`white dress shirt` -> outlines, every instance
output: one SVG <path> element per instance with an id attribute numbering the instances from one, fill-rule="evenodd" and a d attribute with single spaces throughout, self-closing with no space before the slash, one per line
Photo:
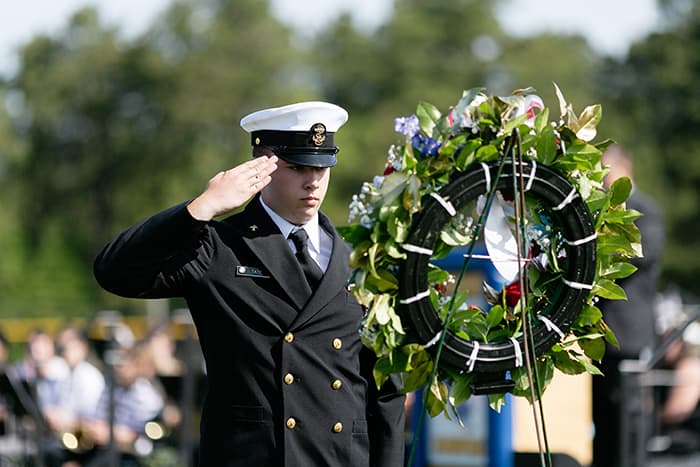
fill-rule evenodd
<path id="1" fill-rule="evenodd" d="M 289 234 L 302 228 L 307 232 L 309 238 L 308 245 L 309 254 L 312 258 L 321 268 L 325 272 L 328 266 L 332 249 L 332 237 L 319 225 L 318 214 L 305 224 L 300 226 L 291 223 L 282 217 L 265 204 L 261 196 L 260 201 L 263 207 L 288 242 L 292 251 L 296 252 L 293 242 L 289 238 Z"/>

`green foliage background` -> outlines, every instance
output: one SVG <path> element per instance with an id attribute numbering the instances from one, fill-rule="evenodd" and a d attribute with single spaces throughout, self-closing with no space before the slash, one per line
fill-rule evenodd
<path id="1" fill-rule="evenodd" d="M 75 13 L 59 36 L 38 36 L 22 47 L 19 71 L 0 80 L 0 248 L 0 316 L 87 315 L 103 307 L 142 312 L 144 303 L 119 299 L 101 291 L 92 278 L 92 258 L 117 231 L 154 212 L 197 195 L 211 176 L 250 157 L 248 136 L 237 126 L 241 116 L 255 109 L 309 99 L 330 100 L 348 109 L 351 117 L 337 138 L 341 151 L 324 211 L 339 225 L 347 223 L 348 203 L 363 181 L 382 171 L 388 146 L 398 139 L 393 130 L 393 117 L 410 115 L 420 100 L 430 101 L 441 109 L 456 101 L 464 89 L 485 85 L 493 95 L 521 87 L 534 86 L 549 106 L 556 106 L 552 82 L 557 82 L 577 111 L 590 104 L 603 103 L 603 119 L 598 131 L 626 145 L 636 156 L 637 186 L 658 198 L 667 214 L 668 242 L 663 278 L 700 294 L 695 276 L 700 255 L 700 159 L 695 134 L 700 118 L 700 93 L 696 85 L 700 72 L 700 14 L 697 2 L 661 1 L 661 6 L 668 15 L 668 28 L 637 43 L 625 59 L 598 56 L 581 37 L 543 35 L 525 39 L 510 37 L 493 16 L 498 1 L 458 0 L 395 0 L 393 19 L 375 31 L 360 31 L 346 15 L 312 39 L 299 35 L 270 15 L 268 2 L 257 0 L 178 0 L 140 37 L 125 41 L 115 29 L 105 26 L 91 8 Z"/>

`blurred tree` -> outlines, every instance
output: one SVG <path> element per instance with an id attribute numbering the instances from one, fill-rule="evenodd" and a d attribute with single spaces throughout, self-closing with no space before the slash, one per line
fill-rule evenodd
<path id="1" fill-rule="evenodd" d="M 347 206 L 352 194 L 358 191 L 362 182 L 383 172 L 388 147 L 399 138 L 393 129 L 394 118 L 414 113 L 419 102 L 425 100 L 444 110 L 459 99 L 463 90 L 487 84 L 487 61 L 494 58 L 494 54 L 484 56 L 483 47 L 498 48 L 504 36 L 492 12 L 497 2 L 481 2 L 477 0 L 436 0 L 429 2 L 398 0 L 394 2 L 394 15 L 390 22 L 370 33 L 363 33 L 353 28 L 349 16 L 342 17 L 317 38 L 311 50 L 309 61 L 319 72 L 321 94 L 349 109 L 351 121 L 340 136 L 342 148 L 332 190 L 326 203 L 326 210 L 338 225 L 347 222 Z"/>
<path id="2" fill-rule="evenodd" d="M 507 39 L 504 43 L 502 52 L 498 60 L 491 64 L 489 73 L 495 92 L 504 93 L 527 86 L 534 87 L 547 105 L 558 115 L 559 109 L 553 83 L 557 84 L 561 89 L 568 102 L 572 103 L 575 111 L 580 112 L 587 106 L 599 102 L 595 79 L 603 61 L 592 49 L 582 36 L 556 36 L 548 34 L 543 34 L 534 37 L 521 39 Z"/>
<path id="3" fill-rule="evenodd" d="M 346 223 L 348 202 L 363 182 L 383 172 L 387 149 L 399 137 L 393 130 L 393 118 L 412 114 L 422 99 L 444 110 L 456 102 L 464 89 L 483 86 L 496 93 L 507 93 L 518 87 L 535 86 L 549 106 L 557 106 L 551 82 L 556 81 L 577 110 L 597 101 L 600 84 L 594 79 L 601 61 L 580 37 L 541 36 L 528 39 L 509 38 L 493 16 L 498 3 L 473 0 L 395 0 L 393 19 L 373 32 L 357 29 L 346 14 L 330 24 L 322 33 L 305 42 L 269 14 L 269 3 L 256 0 L 176 0 L 142 37 L 130 40 L 121 39 L 119 31 L 102 26 L 94 10 L 76 12 L 60 36 L 35 38 L 24 47 L 18 74 L 0 87 L 8 111 L 0 114 L 0 195 L 11 201 L 0 206 L 0 238 L 5 252 L 0 270 L 0 306 L 24 303 L 42 313 L 81 307 L 87 311 L 116 302 L 114 296 L 100 292 L 90 274 L 92 259 L 104 242 L 120 229 L 153 212 L 196 195 L 212 175 L 250 157 L 250 142 L 237 123 L 242 115 L 259 108 L 308 99 L 334 101 L 350 110 L 350 120 L 337 137 L 341 151 L 324 211 L 339 225 Z M 606 106 L 603 128 L 634 132 L 634 126 L 610 124 Z M 607 96 L 619 95 L 626 86 L 609 84 Z M 641 69 L 626 63 L 627 75 Z M 613 107 L 622 101 L 610 98 Z"/>
<path id="4" fill-rule="evenodd" d="M 14 113 L 15 129 L 28 147 L 9 167 L 18 195 L 19 231 L 15 277 L 20 278 L 11 294 L 18 300 L 31 298 L 31 307 L 43 312 L 98 300 L 97 289 L 90 273 L 92 261 L 100 246 L 118 230 L 145 215 L 195 195 L 215 172 L 234 166 L 233 152 L 240 159 L 250 156 L 249 143 L 238 126 L 238 118 L 251 108 L 273 103 L 292 90 L 277 73 L 292 57 L 287 30 L 274 21 L 257 0 L 225 0 L 176 3 L 152 33 L 130 43 L 120 40 L 116 31 L 101 27 L 94 9 L 76 12 L 59 38 L 39 37 L 23 48 L 20 71 L 9 85 L 9 91 L 21 97 Z"/>
<path id="5" fill-rule="evenodd" d="M 697 83 L 700 78 L 700 56 L 696 52 L 700 46 L 700 5 L 696 2 L 670 1 L 662 2 L 668 14 L 668 28 L 665 32 L 655 33 L 633 46 L 628 56 L 621 61 L 608 60 L 599 82 L 599 87 L 609 110 L 605 116 L 621 138 L 615 138 L 630 148 L 635 157 L 636 181 L 640 187 L 657 198 L 666 212 L 667 242 L 664 259 L 663 281 L 674 283 L 695 294 L 700 294 L 700 286 L 696 280 L 697 259 L 700 255 L 700 240 L 696 234 L 700 229 L 700 145 L 696 137 L 700 119 L 700 92 Z"/>

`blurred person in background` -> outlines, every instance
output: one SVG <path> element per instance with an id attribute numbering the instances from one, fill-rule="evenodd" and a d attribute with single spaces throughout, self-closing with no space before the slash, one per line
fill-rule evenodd
<path id="1" fill-rule="evenodd" d="M 664 357 L 660 368 L 672 370 L 673 374 L 671 385 L 662 389 L 658 415 L 661 434 L 667 437 L 669 443 L 668 450 L 675 453 L 700 452 L 700 349 L 680 338 L 672 343 Z"/>
<path id="2" fill-rule="evenodd" d="M 160 418 L 166 429 L 171 434 L 179 429 L 182 422 L 182 413 L 181 409 L 182 403 L 184 379 L 187 376 L 195 377 L 195 375 L 186 375 L 184 363 L 176 354 L 177 344 L 170 331 L 169 322 L 154 327 L 148 335 L 146 342 L 153 360 L 155 378 L 161 386 L 165 397 L 165 403 Z M 170 436 L 169 441 L 175 443 L 175 437 Z"/>
<path id="3" fill-rule="evenodd" d="M 10 348 L 10 344 L 4 332 L 0 329 L 0 372 L 4 372 L 6 366 L 9 359 Z"/>
<path id="4" fill-rule="evenodd" d="M 44 449 L 45 460 L 49 467 L 62 466 L 67 461 L 80 459 L 81 455 L 67 448 L 66 442 L 70 443 L 71 435 L 75 436 L 76 441 L 82 434 L 82 425 L 86 417 L 91 416 L 95 413 L 99 399 L 105 388 L 105 379 L 101 369 L 90 361 L 91 353 L 87 336 L 82 329 L 74 326 L 67 326 L 60 330 L 56 338 L 56 349 L 69 367 L 68 375 L 57 383 L 57 398 L 43 407 L 43 412 L 55 437 L 48 442 Z"/>
<path id="5" fill-rule="evenodd" d="M 105 379 L 101 369 L 90 359 L 90 349 L 87 337 L 81 328 L 70 326 L 61 330 L 56 338 L 57 350 L 68 366 L 69 370 L 68 376 L 59 382 L 58 391 L 58 402 L 55 406 L 47 407 L 44 410 L 51 425 L 55 430 L 68 431 L 78 428 L 82 418 L 95 412 L 99 398 L 105 386 Z"/>
<path id="6" fill-rule="evenodd" d="M 7 396 L 6 391 L 10 391 L 9 382 L 5 383 L 6 379 L 5 373 L 7 364 L 9 357 L 9 342 L 6 336 L 2 330 L 0 330 L 0 376 L 2 379 L 2 386 L 0 386 L 0 437 L 4 436 L 8 433 L 11 416 L 11 408 L 6 398 Z"/>
<path id="7" fill-rule="evenodd" d="M 660 294 L 656 305 L 657 317 L 657 329 L 662 341 L 668 346 L 657 368 L 661 370 L 667 370 L 661 384 L 656 388 L 657 416 L 657 426 L 654 450 L 660 454 L 686 454 L 700 451 L 700 324 L 686 313 L 681 292 L 677 289 L 672 288 Z"/>
<path id="8" fill-rule="evenodd" d="M 650 358 L 657 341 L 654 304 L 656 299 L 665 236 L 663 215 L 659 206 L 654 200 L 642 193 L 634 183 L 632 157 L 621 145 L 612 145 L 603 152 L 602 162 L 610 168 L 604 182 L 605 187 L 610 187 L 612 183 L 622 177 L 628 177 L 632 182 L 632 190 L 625 207 L 641 212 L 642 216 L 634 222 L 641 234 L 643 257 L 633 259 L 631 263 L 639 269 L 630 276 L 617 281 L 627 294 L 627 300 L 601 300 L 598 305 L 603 314 L 603 318 L 615 334 L 619 343 L 619 349 L 609 344 L 599 367 L 605 376 L 594 376 L 592 383 L 592 403 L 594 428 L 593 453 L 593 467 L 630 467 L 620 465 L 622 440 L 620 418 L 622 397 L 629 397 L 621 391 L 622 385 L 619 365 L 622 360 L 642 360 Z M 639 432 L 637 424 L 631 423 L 635 432 L 630 434 L 636 439 L 642 439 L 644 444 L 650 433 Z M 642 425 L 651 427 L 653 421 L 650 414 L 649 422 Z"/>
<path id="9" fill-rule="evenodd" d="M 147 423 L 156 419 L 160 414 L 164 406 L 164 397 L 159 388 L 153 381 L 154 367 L 148 347 L 139 342 L 129 349 L 118 349 L 114 355 L 113 381 L 108 380 L 101 394 L 94 414 L 83 422 L 83 436 L 94 444 L 94 448 L 81 462 L 86 467 L 113 467 L 112 460 L 115 454 L 119 467 L 134 467 L 140 465 L 139 458 L 150 453 L 151 445 L 144 435 Z M 113 425 L 113 439 L 110 433 L 110 425 Z M 112 409 L 113 420 L 110 415 Z"/>
<path id="10" fill-rule="evenodd" d="M 26 344 L 25 351 L 21 359 L 10 366 L 8 370 L 15 381 L 24 382 L 39 410 L 39 415 L 31 410 L 27 410 L 34 415 L 36 425 L 46 425 L 46 418 L 43 409 L 56 406 L 59 402 L 61 382 L 67 378 L 70 370 L 64 359 L 57 355 L 54 340 L 48 333 L 40 329 L 35 329 L 29 335 Z"/>

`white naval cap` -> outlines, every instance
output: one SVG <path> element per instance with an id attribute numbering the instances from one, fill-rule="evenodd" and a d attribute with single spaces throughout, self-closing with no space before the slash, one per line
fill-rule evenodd
<path id="1" fill-rule="evenodd" d="M 330 167 L 336 165 L 336 155 L 339 150 L 334 144 L 333 135 L 349 118 L 346 110 L 334 104 L 317 101 L 309 101 L 256 111 L 242 118 L 240 122 L 241 127 L 251 134 L 251 142 L 253 146 L 267 146 L 279 157 L 288 162 L 301 165 L 319 167 Z"/>

